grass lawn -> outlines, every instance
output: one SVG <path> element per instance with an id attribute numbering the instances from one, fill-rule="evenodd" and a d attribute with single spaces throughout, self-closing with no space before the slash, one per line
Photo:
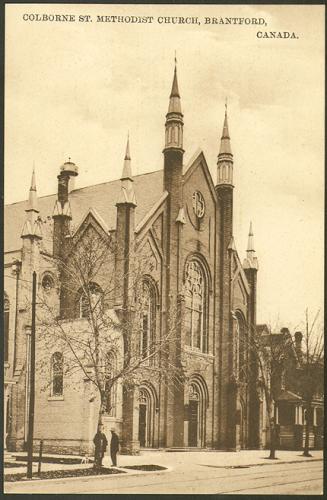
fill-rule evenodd
<path id="1" fill-rule="evenodd" d="M 121 474 L 126 472 L 112 468 L 107 468 L 103 467 L 99 469 L 91 468 L 76 469 L 64 470 L 55 470 L 45 471 L 41 472 L 40 477 L 35 471 L 33 474 L 33 479 L 57 479 L 69 477 L 81 477 L 101 475 Z M 23 473 L 7 474 L 4 475 L 4 481 L 11 482 L 21 481 L 28 480 L 26 476 L 26 472 Z"/>

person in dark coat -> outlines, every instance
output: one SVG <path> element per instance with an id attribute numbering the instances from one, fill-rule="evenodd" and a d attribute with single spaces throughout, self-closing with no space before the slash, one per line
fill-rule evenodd
<path id="1" fill-rule="evenodd" d="M 103 425 L 100 424 L 98 427 L 98 430 L 94 437 L 93 441 L 95 446 L 95 459 L 94 466 L 95 468 L 100 467 L 102 467 L 102 461 L 106 450 L 108 445 L 108 442 L 106 436 L 103 431 Z"/>
<path id="2" fill-rule="evenodd" d="M 111 429 L 111 433 L 112 435 L 110 445 L 110 453 L 112 462 L 112 466 L 117 466 L 117 453 L 119 450 L 119 440 L 118 436 L 115 431 L 115 429 Z"/>

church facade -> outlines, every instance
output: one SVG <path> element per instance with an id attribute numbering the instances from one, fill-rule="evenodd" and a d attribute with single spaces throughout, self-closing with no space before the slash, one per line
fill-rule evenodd
<path id="1" fill-rule="evenodd" d="M 264 403 L 254 377 L 243 377 L 248 355 L 243 347 L 256 324 L 256 305 L 258 263 L 255 254 L 251 226 L 245 261 L 241 262 L 233 240 L 233 172 L 234 164 L 226 109 L 221 139 L 217 147 L 217 178 L 212 179 L 204 154 L 200 150 L 186 166 L 183 160 L 183 118 L 180 96 L 175 68 L 164 132 L 163 169 L 133 177 L 131 153 L 127 143 L 122 179 L 74 190 L 73 182 L 79 168 L 69 160 L 59 169 L 57 194 L 38 198 L 34 173 L 28 201 L 6 206 L 5 266 L 6 360 L 6 445 L 12 450 L 22 450 L 26 444 L 30 376 L 28 368 L 30 328 L 30 311 L 28 304 L 32 271 L 36 271 L 38 279 L 38 292 L 58 308 L 58 316 L 66 323 L 74 322 L 75 328 L 84 328 L 83 300 L 75 300 L 79 290 L 67 289 L 68 278 L 58 268 L 58 259 L 68 259 L 72 246 L 67 243 L 73 227 L 73 245 L 76 249 L 87 232 L 104 239 L 109 236 L 118 243 L 113 267 L 94 284 L 94 292 L 105 289 L 109 274 L 115 276 L 118 292 L 110 306 L 111 314 L 119 317 L 119 311 L 128 309 L 130 304 L 128 286 L 119 287 L 119 281 L 127 276 L 121 265 L 129 266 L 146 254 L 152 262 L 141 279 L 147 310 L 143 317 L 142 350 L 150 338 L 162 338 L 175 311 L 183 319 L 176 328 L 177 343 L 171 345 L 168 357 L 183 373 L 183 384 L 163 383 L 156 379 L 144 379 L 127 393 L 119 380 L 113 391 L 114 402 L 102 416 L 106 433 L 113 425 L 121 437 L 123 450 L 136 454 L 140 448 L 176 448 L 227 449 L 257 448 L 266 445 L 263 431 L 267 428 Z M 92 441 L 97 423 L 97 397 L 85 376 L 78 390 L 67 385 L 62 367 L 64 353 L 57 346 L 49 349 L 45 375 L 36 377 L 35 440 L 44 439 L 45 450 L 81 453 L 92 448 Z M 39 378 L 49 377 L 51 383 L 44 389 Z"/>

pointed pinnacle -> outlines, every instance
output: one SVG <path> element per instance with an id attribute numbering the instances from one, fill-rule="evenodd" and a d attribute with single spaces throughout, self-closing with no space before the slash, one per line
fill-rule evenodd
<path id="1" fill-rule="evenodd" d="M 227 109 L 227 104 L 225 104 L 225 114 L 223 128 L 221 139 L 219 154 L 219 155 L 223 154 L 227 154 L 232 155 L 229 132 L 228 126 Z"/>
<path id="2" fill-rule="evenodd" d="M 252 222 L 250 222 L 250 225 L 248 237 L 248 241 L 247 252 L 255 252 L 254 248 L 253 235 Z"/>
<path id="3" fill-rule="evenodd" d="M 225 115 L 223 128 L 222 139 L 230 139 L 228 127 L 227 109 L 227 104 L 224 106 L 226 107 L 225 111 Z"/>
<path id="4" fill-rule="evenodd" d="M 35 178 L 35 171 L 33 167 L 33 169 L 31 183 L 29 194 L 28 203 L 26 211 L 28 212 L 31 211 L 38 212 L 37 203 L 36 181 Z"/>
<path id="5" fill-rule="evenodd" d="M 33 168 L 31 182 L 30 190 L 36 191 L 36 187 L 35 172 L 35 168 L 33 165 Z"/>
<path id="6" fill-rule="evenodd" d="M 235 240 L 234 242 L 234 238 L 232 235 L 230 242 L 228 246 L 228 250 L 232 251 L 236 251 Z"/>
<path id="7" fill-rule="evenodd" d="M 177 73 L 176 60 L 175 63 L 174 74 L 172 88 L 170 96 L 172 99 L 172 97 L 176 97 L 180 98 L 179 90 L 178 88 Z"/>
<path id="8" fill-rule="evenodd" d="M 133 182 L 131 167 L 130 149 L 129 146 L 129 135 L 127 139 L 126 150 L 124 160 L 123 172 L 122 173 L 121 180 L 128 179 Z"/>
<path id="9" fill-rule="evenodd" d="M 181 103 L 177 79 L 177 69 L 175 64 L 173 81 L 172 88 L 170 96 L 169 104 L 168 113 L 182 114 L 181 107 Z"/>
<path id="10" fill-rule="evenodd" d="M 131 160 L 130 153 L 129 138 L 129 132 L 128 134 L 126 148 L 125 158 L 123 159 L 127 160 Z"/>

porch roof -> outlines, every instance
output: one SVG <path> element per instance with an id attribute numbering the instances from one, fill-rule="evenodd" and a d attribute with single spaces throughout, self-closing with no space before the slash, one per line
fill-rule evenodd
<path id="1" fill-rule="evenodd" d="M 277 399 L 277 401 L 281 401 L 296 402 L 302 401 L 302 398 L 298 395 L 290 391 L 286 390 L 282 392 Z"/>

